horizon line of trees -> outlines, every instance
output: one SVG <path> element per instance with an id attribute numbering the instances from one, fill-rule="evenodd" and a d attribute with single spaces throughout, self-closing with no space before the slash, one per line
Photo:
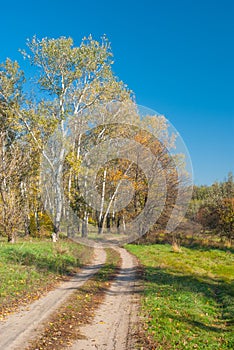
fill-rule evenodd
<path id="1" fill-rule="evenodd" d="M 232 243 L 234 236 L 234 177 L 232 172 L 229 172 L 227 178 L 219 182 L 215 182 L 209 186 L 204 185 L 194 186 L 193 193 L 189 208 L 187 212 L 186 217 L 193 222 L 201 225 L 202 232 L 211 231 L 227 238 L 230 243 Z"/>

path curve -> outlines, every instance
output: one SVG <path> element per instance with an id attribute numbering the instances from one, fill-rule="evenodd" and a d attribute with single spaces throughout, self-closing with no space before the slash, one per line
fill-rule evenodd
<path id="1" fill-rule="evenodd" d="M 85 339 L 78 340 L 70 347 L 66 349 L 73 350 L 85 350 L 89 349 L 102 350 L 134 350 L 134 339 L 133 335 L 137 320 L 138 295 L 139 287 L 137 284 L 136 276 L 137 262 L 135 257 L 134 257 L 124 249 L 115 247 L 114 249 L 120 253 L 122 260 L 122 265 L 120 271 L 107 291 L 104 301 L 96 311 L 96 314 L 91 324 L 80 327 L 80 330 Z"/>
<path id="2" fill-rule="evenodd" d="M 70 280 L 62 283 L 59 287 L 51 291 L 45 296 L 29 305 L 26 309 L 11 315 L 7 318 L 0 322 L 0 349 L 9 350 L 21 350 L 26 348 L 29 343 L 29 341 L 39 335 L 43 327 L 42 323 L 74 292 L 74 290 L 80 287 L 90 278 L 96 273 L 105 262 L 106 258 L 106 254 L 104 249 L 95 249 L 95 257 L 93 263 L 86 266 Z"/>

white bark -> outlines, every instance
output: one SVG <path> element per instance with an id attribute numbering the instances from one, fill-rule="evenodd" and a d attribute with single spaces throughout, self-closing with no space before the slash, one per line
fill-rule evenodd
<path id="1" fill-rule="evenodd" d="M 98 223 L 98 233 L 102 232 L 101 231 L 102 224 L 103 218 L 103 211 L 104 207 L 105 193 L 106 181 L 106 177 L 107 171 L 105 167 L 103 175 L 102 192 L 101 196 L 100 211 Z"/>
<path id="2" fill-rule="evenodd" d="M 123 180 L 120 180 L 116 187 L 116 188 L 112 196 L 108 205 L 107 209 L 103 218 L 102 226 L 100 232 L 100 234 L 102 234 L 104 229 L 104 227 L 106 220 L 108 214 L 109 214 L 111 206 L 112 206 L 113 202 L 116 197 L 117 194 L 119 190 L 120 185 L 121 185 Z M 123 175 L 123 177 L 127 174 L 131 167 L 133 163 L 132 161 Z"/>

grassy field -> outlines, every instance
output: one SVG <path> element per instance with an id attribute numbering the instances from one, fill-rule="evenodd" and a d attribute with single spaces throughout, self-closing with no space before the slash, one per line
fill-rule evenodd
<path id="1" fill-rule="evenodd" d="M 229 251 L 214 249 L 182 248 L 181 252 L 174 253 L 169 245 L 128 245 L 127 249 L 138 257 L 143 267 L 142 275 L 144 287 L 144 292 L 142 298 L 142 311 L 145 321 L 140 335 L 144 341 L 138 347 L 142 349 L 189 349 L 234 349 L 233 323 L 234 311 L 234 288 L 233 284 L 234 274 L 234 255 Z"/>
<path id="2" fill-rule="evenodd" d="M 51 288 L 60 280 L 73 272 L 79 267 L 90 259 L 92 253 L 92 249 L 67 240 L 61 240 L 55 244 L 48 240 L 41 241 L 37 240 L 31 242 L 27 241 L 17 243 L 13 245 L 5 242 L 0 242 L 0 318 L 6 316 L 9 312 L 13 311 L 21 304 L 26 304 L 31 301 L 38 298 L 42 293 Z"/>

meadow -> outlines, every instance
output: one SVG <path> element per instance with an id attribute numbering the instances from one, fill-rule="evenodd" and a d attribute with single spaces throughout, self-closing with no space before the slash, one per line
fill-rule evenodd
<path id="1" fill-rule="evenodd" d="M 156 245 L 129 245 L 125 247 L 138 258 L 141 265 L 140 275 L 144 289 L 141 300 L 141 310 L 144 321 L 139 330 L 139 349 L 176 349 L 180 350 L 201 349 L 234 349 L 233 325 L 234 309 L 234 258 L 231 250 L 225 250 L 195 247 L 191 248 L 183 248 L 176 253 L 170 245 L 154 244 Z"/>
<path id="2" fill-rule="evenodd" d="M 7 314 L 13 311 L 23 304 L 28 304 L 29 302 L 39 298 L 43 293 L 51 289 L 60 281 L 78 270 L 77 269 L 90 260 L 92 255 L 92 249 L 68 240 L 60 240 L 57 244 L 53 244 L 50 240 L 35 240 L 30 241 L 24 240 L 14 244 L 10 244 L 4 241 L 0 242 L 0 318 L 7 316 Z"/>

